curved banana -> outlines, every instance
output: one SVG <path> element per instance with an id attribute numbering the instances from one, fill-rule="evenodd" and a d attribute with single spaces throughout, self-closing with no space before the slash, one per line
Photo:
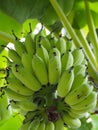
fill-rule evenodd
<path id="1" fill-rule="evenodd" d="M 65 70 L 62 75 L 60 80 L 57 86 L 57 93 L 60 97 L 64 97 L 68 94 L 71 89 L 74 79 L 74 74 L 73 69 L 68 69 L 70 70 Z"/>
<path id="2" fill-rule="evenodd" d="M 33 54 L 35 54 L 36 50 L 36 45 L 31 35 L 31 33 L 28 33 L 25 38 L 25 40 L 24 45 L 27 51 L 28 55 L 30 55 L 32 58 Z"/>
<path id="3" fill-rule="evenodd" d="M 22 56 L 21 60 L 24 67 L 24 68 L 33 73 L 32 64 L 32 57 L 27 53 L 23 53 Z"/>
<path id="4" fill-rule="evenodd" d="M 42 45 L 40 43 L 36 50 L 36 54 L 43 59 L 46 65 L 47 66 L 48 66 L 49 58 L 49 57 L 47 49 Z"/>
<path id="5" fill-rule="evenodd" d="M 51 50 L 51 46 L 49 41 L 47 37 L 42 37 L 40 43 L 41 44 L 46 48 L 48 52 Z"/>
<path id="6" fill-rule="evenodd" d="M 80 49 L 75 49 L 72 53 L 74 60 L 74 66 L 81 65 L 81 64 L 84 59 L 84 56 L 83 51 L 80 47 Z"/>
<path id="7" fill-rule="evenodd" d="M 19 40 L 17 40 L 14 42 L 14 46 L 16 51 L 21 58 L 22 54 L 26 52 L 26 49 L 22 41 L 21 43 Z"/>
<path id="8" fill-rule="evenodd" d="M 70 109 L 68 112 L 69 115 L 73 118 L 82 118 L 86 116 L 87 112 L 86 111 L 82 113 L 77 113 L 79 112 L 72 110 L 74 109 Z"/>
<path id="9" fill-rule="evenodd" d="M 63 118 L 65 124 L 72 128 L 73 129 L 79 128 L 81 125 L 81 121 L 77 118 L 73 118 L 68 114 L 64 114 L 62 118 Z"/>
<path id="10" fill-rule="evenodd" d="M 56 43 L 56 46 L 59 51 L 60 51 L 61 55 L 65 53 L 66 51 L 66 42 L 64 38 L 62 37 L 58 39 Z"/>
<path id="11" fill-rule="evenodd" d="M 53 122 L 49 121 L 46 123 L 46 126 L 45 130 L 55 130 L 55 126 Z"/>
<path id="12" fill-rule="evenodd" d="M 72 108 L 73 109 L 78 110 L 85 109 L 89 111 L 91 109 L 95 108 L 95 107 L 97 103 L 97 93 L 95 92 L 91 92 L 85 99 L 77 104 L 71 106 Z M 95 104 L 92 108 L 90 107 L 93 102 Z"/>
<path id="13" fill-rule="evenodd" d="M 62 67 L 62 73 L 65 69 L 66 70 L 73 66 L 73 63 L 74 61 L 72 53 L 69 51 L 67 52 L 65 52 L 61 59 Z"/>
<path id="14" fill-rule="evenodd" d="M 86 84 L 88 81 L 88 76 L 85 76 L 80 73 L 80 74 L 75 76 L 74 81 L 72 85 L 72 87 L 71 91 L 77 88 L 83 84 Z"/>
<path id="15" fill-rule="evenodd" d="M 87 67 L 85 65 L 81 64 L 82 65 L 78 65 L 74 67 L 74 72 L 75 76 L 81 74 L 85 76 L 86 75 L 86 71 Z"/>
<path id="16" fill-rule="evenodd" d="M 8 98 L 6 94 L 2 94 L 2 92 L 0 92 L 0 116 L 1 120 L 8 119 L 9 118 L 11 114 L 11 109 L 7 106 L 9 105 Z M 2 95 L 2 96 L 1 97 L 1 95 Z"/>
<path id="17" fill-rule="evenodd" d="M 64 123 L 62 119 L 60 118 L 54 123 L 55 127 L 55 130 L 64 130 Z"/>
<path id="18" fill-rule="evenodd" d="M 13 61 L 19 64 L 21 64 L 21 58 L 15 50 L 11 49 L 9 49 L 8 53 L 8 57 Z"/>
<path id="19" fill-rule="evenodd" d="M 8 80 L 8 86 L 7 84 L 8 88 L 9 88 L 13 91 L 17 93 L 25 96 L 29 96 L 33 94 L 34 92 L 26 87 L 26 86 L 19 81 L 16 77 L 11 77 L 13 78 L 8 78 L 7 82 Z"/>
<path id="20" fill-rule="evenodd" d="M 28 130 L 38 130 L 38 128 L 40 124 L 40 123 L 39 119 L 34 119 L 30 124 Z"/>
<path id="21" fill-rule="evenodd" d="M 71 41 L 66 41 L 66 51 L 70 51 L 69 50 L 72 52 L 75 48 L 75 46 L 73 42 Z"/>
<path id="22" fill-rule="evenodd" d="M 29 101 L 17 101 L 15 104 L 21 108 L 22 110 L 29 111 L 33 111 L 37 109 L 37 105 L 31 101 L 27 100 Z"/>
<path id="23" fill-rule="evenodd" d="M 40 82 L 36 79 L 32 73 L 33 72 L 29 72 L 28 70 L 21 66 L 16 65 L 18 64 L 13 64 L 12 67 L 12 71 L 16 78 L 20 80 L 25 86 L 34 91 L 38 91 L 41 87 L 41 86 Z"/>
<path id="24" fill-rule="evenodd" d="M 81 102 L 82 101 L 92 92 L 93 88 L 93 86 L 88 84 L 82 84 L 81 86 L 71 91 L 70 92 L 67 96 L 66 96 L 64 101 L 69 105 L 71 106 Z"/>
<path id="25" fill-rule="evenodd" d="M 43 121 L 41 122 L 40 123 L 40 124 L 37 130 L 45 130 L 45 122 Z"/>
<path id="26" fill-rule="evenodd" d="M 31 122 L 30 121 L 26 123 L 21 125 L 19 129 L 20 130 L 28 130 L 29 127 Z"/>
<path id="27" fill-rule="evenodd" d="M 26 101 L 31 99 L 31 96 L 24 96 L 17 93 L 8 88 L 5 90 L 5 91 L 9 99 L 10 97 L 11 100 L 18 101 Z"/>
<path id="28" fill-rule="evenodd" d="M 42 58 L 37 55 L 34 55 L 32 59 L 32 67 L 35 75 L 42 85 L 46 85 L 48 82 L 48 74 L 47 69 L 44 62 Z"/>
<path id="29" fill-rule="evenodd" d="M 49 83 L 52 85 L 58 84 L 57 83 L 59 80 L 61 73 L 61 62 L 60 53 L 58 49 L 57 48 L 53 48 L 50 53 L 49 62 L 48 69 L 49 79 Z"/>

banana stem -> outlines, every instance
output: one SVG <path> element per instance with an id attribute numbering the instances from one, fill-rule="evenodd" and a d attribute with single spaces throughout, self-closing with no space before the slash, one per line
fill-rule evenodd
<path id="1" fill-rule="evenodd" d="M 4 32 L 0 31 L 0 39 L 4 41 L 14 43 L 15 42 L 15 38 L 9 34 Z"/>
<path id="2" fill-rule="evenodd" d="M 85 5 L 85 9 L 86 15 L 87 23 L 89 30 L 89 31 L 91 38 L 92 43 L 95 55 L 95 57 L 98 64 L 98 48 L 97 35 L 95 29 L 94 22 L 90 11 L 89 4 L 87 0 L 84 0 Z"/>

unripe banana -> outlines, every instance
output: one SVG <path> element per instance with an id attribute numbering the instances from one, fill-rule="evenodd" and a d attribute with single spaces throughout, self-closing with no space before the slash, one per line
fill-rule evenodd
<path id="1" fill-rule="evenodd" d="M 63 37 L 62 37 L 58 39 L 56 43 L 56 47 L 57 47 L 61 54 L 61 55 L 66 52 L 66 42 Z"/>
<path id="2" fill-rule="evenodd" d="M 30 121 L 26 123 L 21 125 L 19 129 L 20 130 L 28 130 L 28 129 L 30 125 Z"/>
<path id="3" fill-rule="evenodd" d="M 70 70 L 65 70 L 62 75 L 60 80 L 57 86 L 57 93 L 60 97 L 64 97 L 68 94 L 71 89 L 74 79 L 74 74 L 73 69 L 68 69 Z"/>
<path id="4" fill-rule="evenodd" d="M 23 43 L 18 40 L 16 40 L 14 44 L 16 52 L 18 53 L 21 58 L 22 54 L 26 52 L 26 49 Z"/>
<path id="5" fill-rule="evenodd" d="M 83 113 L 79 113 L 75 111 L 72 109 L 68 111 L 68 114 L 73 118 L 82 118 L 86 116 L 87 112 L 86 111 Z"/>
<path id="6" fill-rule="evenodd" d="M 40 123 L 40 124 L 37 130 L 45 130 L 45 122 L 43 121 L 41 122 Z"/>
<path id="7" fill-rule="evenodd" d="M 40 43 L 41 44 L 46 48 L 48 52 L 51 50 L 51 46 L 49 41 L 47 37 L 42 37 Z"/>
<path id="8" fill-rule="evenodd" d="M 81 64 L 82 65 L 78 65 L 74 67 L 74 72 L 75 76 L 79 76 L 77 75 L 82 74 L 84 77 L 86 74 L 86 69 L 87 67 L 86 66 Z"/>
<path id="9" fill-rule="evenodd" d="M 82 49 L 75 49 L 72 53 L 72 54 L 74 58 L 74 66 L 81 65 L 81 64 L 84 59 L 84 55 Z"/>
<path id="10" fill-rule="evenodd" d="M 18 101 L 26 101 L 31 99 L 31 96 L 24 96 L 17 93 L 8 88 L 5 90 L 8 96 L 11 100 Z"/>
<path id="11" fill-rule="evenodd" d="M 71 91 L 70 92 L 67 96 L 66 96 L 64 101 L 69 105 L 74 105 L 81 102 L 82 101 L 92 92 L 93 88 L 93 86 L 88 84 L 82 84 L 81 86 Z"/>
<path id="12" fill-rule="evenodd" d="M 75 46 L 73 42 L 71 41 L 67 41 L 66 44 L 66 51 L 70 51 L 69 50 L 72 52 L 75 48 Z"/>
<path id="13" fill-rule="evenodd" d="M 43 59 L 46 65 L 47 66 L 48 66 L 49 58 L 48 52 L 47 49 L 42 45 L 40 43 L 36 51 L 37 55 Z"/>
<path id="14" fill-rule="evenodd" d="M 49 79 L 49 83 L 53 85 L 57 84 L 57 83 L 59 80 L 61 73 L 61 62 L 60 53 L 58 49 L 57 48 L 53 48 L 50 53 L 49 66 L 48 67 Z"/>
<path id="15" fill-rule="evenodd" d="M 76 110 L 78 110 L 85 109 L 89 111 L 91 109 L 95 108 L 96 105 L 97 104 L 97 94 L 96 92 L 91 92 L 84 100 L 75 105 L 72 105 L 71 107 Z M 93 102 L 96 102 L 96 103 L 93 104 L 96 104 L 92 107 L 93 108 L 89 107 Z"/>
<path id="16" fill-rule="evenodd" d="M 11 49 L 9 49 L 8 53 L 8 57 L 13 61 L 19 64 L 21 63 L 21 58 L 17 53 L 15 50 Z"/>
<path id="17" fill-rule="evenodd" d="M 17 101 L 16 104 L 18 106 L 23 110 L 28 111 L 33 111 L 37 109 L 37 105 L 31 101 Z"/>
<path id="18" fill-rule="evenodd" d="M 59 118 L 54 124 L 55 124 L 55 130 L 64 130 L 64 124 L 63 120 Z"/>
<path id="19" fill-rule="evenodd" d="M 17 78 L 13 77 L 12 78 L 8 78 L 7 82 L 8 80 L 8 88 L 9 88 L 13 91 L 17 93 L 25 96 L 29 96 L 33 94 L 34 92 L 26 87 L 26 86 L 21 83 Z"/>
<path id="20" fill-rule="evenodd" d="M 36 44 L 35 44 L 33 39 L 31 35 L 31 33 L 28 33 L 26 36 L 26 38 L 24 44 L 28 54 L 32 57 L 34 53 L 35 54 L 36 49 L 34 48 L 36 48 Z"/>
<path id="21" fill-rule="evenodd" d="M 63 117 L 63 119 L 66 125 L 67 125 L 73 129 L 79 128 L 81 125 L 81 121 L 77 118 L 73 118 L 70 116 L 68 115 L 70 114 L 64 114 Z"/>
<path id="22" fill-rule="evenodd" d="M 38 130 L 38 128 L 40 124 L 40 123 L 39 119 L 34 119 L 30 124 L 28 130 Z"/>
<path id="23" fill-rule="evenodd" d="M 77 88 L 83 84 L 87 83 L 88 79 L 88 76 L 85 76 L 81 74 L 77 75 L 76 75 L 74 79 L 74 82 L 73 82 L 71 91 Z"/>
<path id="24" fill-rule="evenodd" d="M 47 69 L 44 62 L 42 58 L 37 55 L 34 55 L 32 59 L 32 67 L 35 74 L 35 75 L 42 85 L 44 85 L 48 83 L 48 76 Z"/>
<path id="25" fill-rule="evenodd" d="M 66 70 L 73 66 L 73 63 L 74 61 L 72 53 L 69 51 L 67 52 L 65 52 L 61 59 L 62 67 L 62 73 L 65 69 Z"/>
<path id="26" fill-rule="evenodd" d="M 17 79 L 19 79 L 25 86 L 34 91 L 38 91 L 41 87 L 41 85 L 37 79 L 36 79 L 32 73 L 33 72 L 29 72 L 28 70 L 21 66 L 16 65 L 18 64 L 13 64 L 12 67 L 12 71 L 14 75 L 15 75 Z"/>
<path id="27" fill-rule="evenodd" d="M 46 127 L 45 130 L 55 130 L 55 127 L 53 122 L 49 121 L 46 123 Z"/>
<path id="28" fill-rule="evenodd" d="M 31 72 L 33 72 L 32 65 L 32 57 L 27 53 L 23 53 L 22 56 L 21 61 L 22 59 L 22 63 L 24 67 L 24 68 Z"/>
<path id="29" fill-rule="evenodd" d="M 8 99 L 6 94 L 2 94 L 2 92 L 0 92 L 0 116 L 1 120 L 8 119 L 10 117 L 11 113 L 11 109 L 9 108 L 8 107 Z M 2 95 L 2 96 L 1 97 L 1 95 Z"/>

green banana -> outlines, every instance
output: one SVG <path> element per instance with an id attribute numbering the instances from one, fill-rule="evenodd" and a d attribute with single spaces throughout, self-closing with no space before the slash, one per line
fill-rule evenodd
<path id="1" fill-rule="evenodd" d="M 66 68 L 66 70 L 73 66 L 73 63 L 74 61 L 72 53 L 69 51 L 67 52 L 65 52 L 61 59 L 62 67 L 62 73 Z"/>
<path id="2" fill-rule="evenodd" d="M 17 40 L 14 42 L 14 46 L 16 51 L 21 58 L 22 54 L 26 52 L 26 49 L 22 41 L 21 43 L 19 40 Z"/>
<path id="3" fill-rule="evenodd" d="M 8 88 L 4 91 L 6 91 L 6 93 L 11 100 L 20 101 L 26 101 L 31 99 L 31 96 L 24 96 L 17 93 Z"/>
<path id="4" fill-rule="evenodd" d="M 71 109 L 79 110 L 84 109 L 88 109 L 88 111 L 91 109 L 95 108 L 95 107 L 97 103 L 97 94 L 96 92 L 91 92 L 85 99 L 77 104 L 70 106 L 73 108 Z M 91 108 L 92 107 L 90 107 L 93 102 L 95 105 Z M 96 102 L 96 103 L 95 103 L 95 102 Z"/>
<path id="5" fill-rule="evenodd" d="M 17 106 L 16 101 L 11 100 L 8 102 L 10 102 L 9 106 L 10 105 L 12 109 L 18 109 L 16 110 L 20 109 L 18 105 Z"/>
<path id="6" fill-rule="evenodd" d="M 11 49 L 9 49 L 8 53 L 8 57 L 13 61 L 19 64 L 21 63 L 21 58 L 17 53 L 15 50 Z"/>
<path id="7" fill-rule="evenodd" d="M 41 122 L 40 123 L 40 124 L 37 130 L 45 130 L 45 122 L 43 121 Z"/>
<path id="8" fill-rule="evenodd" d="M 65 53 L 66 51 L 66 42 L 64 38 L 62 37 L 58 39 L 56 43 L 56 46 L 59 51 L 60 51 L 61 55 Z"/>
<path id="9" fill-rule="evenodd" d="M 53 48 L 50 53 L 49 62 L 48 69 L 49 79 L 49 83 L 53 85 L 57 84 L 57 83 L 59 80 L 61 73 L 61 62 L 60 53 L 58 49 L 57 48 Z"/>
<path id="10" fill-rule="evenodd" d="M 40 43 L 38 47 L 36 50 L 36 54 L 43 59 L 46 65 L 47 67 L 48 65 L 49 57 L 47 49 L 42 45 Z"/>
<path id="11" fill-rule="evenodd" d="M 32 58 L 33 54 L 35 54 L 36 50 L 36 44 L 35 44 L 33 39 L 31 35 L 31 33 L 28 33 L 26 36 L 25 40 L 24 45 L 26 49 L 28 54 L 29 54 Z"/>
<path id="12" fill-rule="evenodd" d="M 74 74 L 73 69 L 68 69 L 70 70 L 65 70 L 62 75 L 60 80 L 57 86 L 57 93 L 60 97 L 64 97 L 68 94 L 71 89 L 74 79 Z"/>
<path id="13" fill-rule="evenodd" d="M 17 93 L 25 96 L 29 96 L 33 94 L 34 92 L 33 91 L 29 89 L 23 84 L 15 77 L 10 78 L 10 76 L 7 81 L 8 81 L 8 86 L 7 84 L 8 88 L 9 88 L 13 91 Z"/>
<path id="14" fill-rule="evenodd" d="M 8 119 L 10 116 L 11 115 L 11 109 L 10 108 L 8 108 L 8 98 L 7 98 L 7 95 L 6 94 L 2 95 L 2 92 L 0 92 L 0 118 L 1 118 L 1 120 Z M 2 96 L 1 96 L 2 95 Z"/>
<path id="15" fill-rule="evenodd" d="M 69 50 L 72 52 L 75 48 L 75 46 L 73 42 L 71 41 L 66 41 L 66 51 L 70 51 Z"/>
<path id="16" fill-rule="evenodd" d="M 62 118 L 63 118 L 65 124 L 69 126 L 67 127 L 71 127 L 73 129 L 79 128 L 81 125 L 81 121 L 77 118 L 72 118 L 69 114 L 65 113 L 67 114 L 64 114 Z"/>
<path id="17" fill-rule="evenodd" d="M 81 64 L 82 65 L 78 65 L 74 67 L 74 72 L 75 76 L 76 76 L 80 74 L 84 75 L 85 76 L 86 75 L 86 71 L 87 67 L 86 66 Z"/>
<path id="18" fill-rule="evenodd" d="M 24 67 L 24 68 L 33 73 L 32 64 L 32 57 L 27 53 L 23 53 L 22 56 L 21 60 Z"/>
<path id="19" fill-rule="evenodd" d="M 73 118 L 82 118 L 87 114 L 86 110 L 84 113 L 80 113 L 76 112 L 72 109 L 68 111 L 68 114 Z"/>
<path id="20" fill-rule="evenodd" d="M 15 104 L 21 108 L 22 110 L 29 111 L 33 111 L 37 109 L 37 105 L 31 101 L 17 101 Z"/>
<path id="21" fill-rule="evenodd" d="M 41 43 L 44 47 L 45 48 L 46 48 L 48 52 L 51 50 L 51 46 L 49 41 L 47 37 L 41 37 L 40 45 Z"/>
<path id="22" fill-rule="evenodd" d="M 55 126 L 53 122 L 49 121 L 46 123 L 46 126 L 45 130 L 55 130 Z"/>
<path id="23" fill-rule="evenodd" d="M 93 86 L 88 84 L 82 84 L 81 86 L 71 91 L 70 92 L 67 96 L 66 96 L 64 101 L 69 105 L 74 105 L 81 102 L 82 101 L 92 92 L 93 88 Z"/>
<path id="24" fill-rule="evenodd" d="M 39 119 L 34 119 L 30 124 L 28 130 L 38 130 L 38 128 L 40 124 L 40 123 Z"/>
<path id="25" fill-rule="evenodd" d="M 55 130 L 64 130 L 64 123 L 62 119 L 60 118 L 54 123 L 55 127 Z"/>
<path id="26" fill-rule="evenodd" d="M 74 66 L 81 65 L 81 64 L 84 59 L 84 56 L 83 51 L 80 47 L 80 49 L 75 49 L 72 53 L 74 60 Z"/>
<path id="27" fill-rule="evenodd" d="M 48 76 L 47 69 L 44 62 L 42 58 L 37 55 L 34 55 L 32 59 L 32 67 L 35 74 L 35 75 L 42 85 L 46 85 L 48 82 Z"/>
<path id="28" fill-rule="evenodd" d="M 77 75 L 76 75 L 73 82 L 71 91 L 77 88 L 83 84 L 87 83 L 88 80 L 88 76 L 85 76 L 81 74 Z"/>
<path id="29" fill-rule="evenodd" d="M 28 70 L 21 66 L 16 65 L 18 64 L 13 64 L 12 67 L 12 71 L 16 78 L 20 80 L 25 86 L 34 91 L 38 91 L 41 87 L 41 85 L 37 79 L 36 79 L 32 73 L 33 72 L 29 72 Z"/>
<path id="30" fill-rule="evenodd" d="M 28 130 L 28 129 L 30 125 L 30 121 L 26 123 L 21 125 L 19 129 L 20 130 Z"/>

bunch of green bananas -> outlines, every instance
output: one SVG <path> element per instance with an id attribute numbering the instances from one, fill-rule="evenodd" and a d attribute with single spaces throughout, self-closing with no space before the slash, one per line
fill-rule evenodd
<path id="1" fill-rule="evenodd" d="M 81 126 L 80 118 L 84 117 L 87 113 L 92 111 L 95 108 L 97 100 L 97 94 L 94 90 L 91 81 L 89 81 L 87 73 L 87 62 L 83 52 L 83 48 L 75 48 L 74 44 L 70 41 L 65 41 L 63 37 L 57 39 L 54 37 L 51 38 L 51 34 L 47 37 L 38 34 L 32 38 L 31 32 L 26 35 L 24 42 L 19 42 L 18 38 L 14 44 L 15 49 L 9 49 L 9 55 L 8 66 L 9 70 L 6 78 L 7 86 L 5 90 L 6 94 L 7 94 L 10 101 L 10 105 L 15 109 L 20 108 L 20 113 L 24 115 L 25 117 L 23 124 L 19 130 L 64 130 L 64 125 L 73 128 L 77 128 Z"/>

